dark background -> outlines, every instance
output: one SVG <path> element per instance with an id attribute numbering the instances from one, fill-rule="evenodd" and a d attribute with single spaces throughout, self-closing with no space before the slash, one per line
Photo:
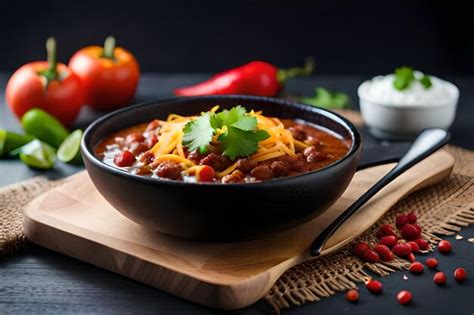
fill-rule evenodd
<path id="1" fill-rule="evenodd" d="M 471 75 L 474 68 L 474 26 L 472 12 L 468 1 L 301 1 L 294 0 L 278 1 L 140 1 L 23 1 L 3 0 L 0 4 L 0 36 L 1 40 L 0 59 L 0 71 L 12 71 L 26 62 L 45 58 L 44 41 L 53 34 L 58 40 L 60 60 L 67 61 L 74 51 L 84 46 L 102 43 L 106 35 L 115 35 L 119 43 L 132 51 L 140 62 L 143 72 L 175 73 L 216 72 L 257 59 L 263 59 L 283 67 L 302 64 L 305 56 L 313 56 L 317 63 L 317 74 L 358 74 L 371 75 L 391 72 L 395 67 L 405 64 L 435 75 Z"/>

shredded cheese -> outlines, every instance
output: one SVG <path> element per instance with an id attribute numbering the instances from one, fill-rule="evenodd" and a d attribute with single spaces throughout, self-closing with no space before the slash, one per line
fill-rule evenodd
<path id="1" fill-rule="evenodd" d="M 154 154 L 155 161 L 172 161 L 181 165 L 185 173 L 192 174 L 200 167 L 186 157 L 182 143 L 184 126 L 189 122 L 197 118 L 196 116 L 182 116 L 175 114 L 170 114 L 165 121 L 161 121 L 161 128 L 158 135 L 158 142 L 149 151 Z M 296 150 L 301 151 L 309 145 L 294 139 L 290 131 L 286 129 L 281 121 L 277 118 L 266 117 L 260 112 L 252 111 L 248 114 L 257 118 L 257 128 L 263 130 L 267 131 L 270 137 L 260 142 L 257 152 L 248 158 L 256 162 L 264 161 L 286 155 L 292 156 L 296 154 Z M 236 168 L 236 163 L 234 163 L 224 170 L 216 173 L 217 178 L 221 178 L 233 172 Z M 212 140 L 212 145 L 218 145 L 218 138 L 226 129 L 217 131 Z M 211 109 L 211 112 L 216 112 L 219 108 L 218 104 Z"/>

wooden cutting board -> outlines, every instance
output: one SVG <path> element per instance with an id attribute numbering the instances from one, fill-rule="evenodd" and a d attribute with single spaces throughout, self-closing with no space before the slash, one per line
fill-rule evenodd
<path id="1" fill-rule="evenodd" d="M 388 164 L 359 171 L 341 198 L 326 212 L 312 221 L 298 227 L 259 240 L 236 243 L 202 243 L 183 240 L 148 230 L 124 217 L 110 206 L 94 187 L 85 171 L 73 176 L 64 184 L 38 197 L 25 209 L 24 230 L 29 240 L 40 245 L 139 281 L 191 301 L 215 308 L 226 309 L 238 309 L 251 304 L 263 297 L 283 272 L 299 263 L 311 259 L 308 249 L 315 236 L 377 180 L 389 171 L 395 164 Z M 382 190 L 364 207 L 340 228 L 327 243 L 323 254 L 339 249 L 371 226 L 400 199 L 414 191 L 435 183 L 450 174 L 455 159 L 448 152 L 438 151 L 411 169 Z"/>

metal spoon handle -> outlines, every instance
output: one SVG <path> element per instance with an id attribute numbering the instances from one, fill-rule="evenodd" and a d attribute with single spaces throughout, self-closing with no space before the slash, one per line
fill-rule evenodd
<path id="1" fill-rule="evenodd" d="M 339 216 L 325 229 L 316 237 L 311 246 L 311 256 L 319 256 L 326 242 L 346 220 L 350 218 L 355 213 L 369 200 L 384 187 L 404 172 L 419 162 L 427 157 L 447 143 L 450 137 L 449 131 L 438 128 L 426 129 L 420 133 L 406 154 L 402 157 L 394 168 L 376 183 Z"/>

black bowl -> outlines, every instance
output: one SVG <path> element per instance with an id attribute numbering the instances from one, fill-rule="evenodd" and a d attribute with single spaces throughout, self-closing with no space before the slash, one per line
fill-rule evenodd
<path id="1" fill-rule="evenodd" d="M 121 109 L 106 115 L 92 123 L 85 132 L 81 145 L 81 150 L 88 173 L 96 188 L 112 206 L 124 215 L 137 223 L 163 233 L 194 240 L 209 241 L 241 241 L 262 237 L 270 233 L 293 227 L 308 221 L 321 214 L 339 198 L 350 182 L 356 170 L 361 154 L 361 137 L 356 128 L 345 118 L 326 110 L 279 99 L 232 95 L 182 98 L 149 103 Z M 95 156 L 94 150 L 98 143 L 113 132 L 138 123 L 150 121 L 155 118 L 164 119 L 171 113 L 186 115 L 193 115 L 209 109 L 215 105 L 220 105 L 223 110 L 240 104 L 249 109 L 262 110 L 265 115 L 283 118 L 299 118 L 327 128 L 335 132 L 352 143 L 350 150 L 345 157 L 322 169 L 297 176 L 254 183 L 228 184 L 206 183 L 186 183 L 177 181 L 163 180 L 134 175 L 105 164 Z"/>

